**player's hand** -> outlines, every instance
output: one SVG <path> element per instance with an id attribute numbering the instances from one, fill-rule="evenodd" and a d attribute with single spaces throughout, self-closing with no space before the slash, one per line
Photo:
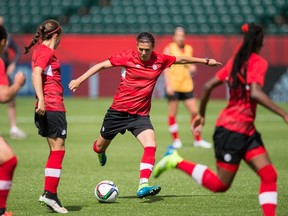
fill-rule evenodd
<path id="1" fill-rule="evenodd" d="M 14 84 L 16 84 L 20 86 L 21 88 L 25 83 L 26 79 L 24 73 L 20 71 L 20 72 L 17 73 L 14 78 Z"/>
<path id="2" fill-rule="evenodd" d="M 208 66 L 220 66 L 223 64 L 220 62 L 218 62 L 214 59 L 209 59 Z"/>
<path id="3" fill-rule="evenodd" d="M 46 109 L 45 108 L 45 104 L 44 100 L 38 100 L 37 108 L 36 109 L 36 113 L 43 116 L 45 113 Z"/>
<path id="4" fill-rule="evenodd" d="M 174 91 L 171 86 L 167 85 L 166 88 L 166 94 L 168 95 L 172 95 L 170 96 L 174 95 Z"/>
<path id="5" fill-rule="evenodd" d="M 80 83 L 77 79 L 75 80 L 71 80 L 69 84 L 69 89 L 74 92 L 75 92 L 80 85 Z"/>
<path id="6" fill-rule="evenodd" d="M 6 70 L 6 72 L 8 76 L 14 72 L 16 67 L 16 64 L 14 63 L 10 63 L 12 64 L 9 64 Z"/>
<path id="7" fill-rule="evenodd" d="M 197 130 L 201 129 L 201 127 L 205 124 L 205 120 L 204 117 L 203 117 L 199 114 L 198 114 L 193 118 L 192 122 L 191 126 L 192 124 L 192 129 L 193 131 L 197 131 Z"/>

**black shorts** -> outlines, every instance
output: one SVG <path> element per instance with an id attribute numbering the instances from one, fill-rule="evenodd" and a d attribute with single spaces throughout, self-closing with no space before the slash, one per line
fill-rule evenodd
<path id="1" fill-rule="evenodd" d="M 129 131 L 136 137 L 142 132 L 147 129 L 151 129 L 154 130 L 150 120 L 150 116 L 142 116 L 135 114 L 132 115 L 126 112 L 117 111 L 111 108 L 109 108 L 104 118 L 102 126 L 100 130 L 100 133 L 103 138 L 107 140 L 111 140 L 119 133 L 124 134 L 127 129 Z"/>
<path id="2" fill-rule="evenodd" d="M 262 141 L 261 136 L 256 130 L 254 134 L 250 136 L 231 131 L 226 129 L 222 127 L 216 127 L 213 137 L 215 150 L 215 156 L 217 160 L 218 161 L 233 164 L 239 164 L 241 160 L 245 156 L 246 152 L 253 149 L 264 145 Z"/>
<path id="3" fill-rule="evenodd" d="M 67 125 L 66 116 L 65 112 L 57 111 L 46 111 L 44 116 L 42 116 L 38 115 L 35 111 L 35 117 L 34 115 L 35 123 L 35 124 L 38 129 L 38 134 L 42 136 L 43 137 L 56 138 L 60 138 L 65 139 L 67 135 Z"/>
<path id="4" fill-rule="evenodd" d="M 192 98 L 194 98 L 194 92 L 192 91 L 190 92 L 174 92 L 174 94 L 172 95 L 168 95 L 166 92 L 166 98 L 169 100 L 167 101 L 176 100 L 186 100 Z"/>

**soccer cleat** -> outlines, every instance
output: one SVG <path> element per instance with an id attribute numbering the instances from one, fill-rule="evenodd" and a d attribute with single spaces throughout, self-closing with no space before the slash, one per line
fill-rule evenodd
<path id="1" fill-rule="evenodd" d="M 177 164 L 182 161 L 183 161 L 183 158 L 179 156 L 178 152 L 174 149 L 169 148 L 167 152 L 166 152 L 164 156 L 155 166 L 153 170 L 153 174 L 155 178 L 158 178 L 163 172 L 168 170 L 171 169 L 176 168 Z"/>
<path id="2" fill-rule="evenodd" d="M 95 153 L 96 152 L 98 156 L 98 160 L 99 160 L 101 166 L 104 166 L 105 165 L 107 161 L 107 157 L 105 152 L 101 153 L 98 153 L 96 146 L 96 140 L 93 145 L 93 149 Z"/>
<path id="3" fill-rule="evenodd" d="M 27 137 L 26 133 L 17 127 L 12 127 L 10 130 L 9 135 L 10 133 L 10 138 L 13 139 L 25 139 Z"/>
<path id="4" fill-rule="evenodd" d="M 61 205 L 61 203 L 56 194 L 53 194 L 49 192 L 45 192 L 43 196 L 42 194 L 43 201 L 47 206 L 55 212 L 64 214 L 69 212 L 68 211 L 68 210 Z M 41 198 L 40 196 L 39 200 L 40 202 L 40 198 Z"/>
<path id="5" fill-rule="evenodd" d="M 208 149 L 212 147 L 212 144 L 204 140 L 196 141 L 195 139 L 194 143 L 194 147 L 198 147 L 207 148 Z"/>
<path id="6" fill-rule="evenodd" d="M 175 139 L 172 145 L 173 147 L 177 149 L 177 148 L 181 148 L 182 147 L 182 143 L 180 139 Z"/>
<path id="7" fill-rule="evenodd" d="M 137 193 L 137 197 L 139 198 L 143 198 L 149 196 L 153 196 L 159 193 L 161 189 L 161 187 L 159 186 L 150 186 L 146 183 L 144 183 L 140 185 L 139 186 Z"/>

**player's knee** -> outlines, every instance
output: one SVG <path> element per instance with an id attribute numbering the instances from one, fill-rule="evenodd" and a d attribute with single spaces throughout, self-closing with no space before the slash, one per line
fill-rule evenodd
<path id="1" fill-rule="evenodd" d="M 262 168 L 257 172 L 259 176 L 262 179 L 260 180 L 267 183 L 276 182 L 277 180 L 277 173 L 274 167 L 270 164 L 271 165 L 268 165 Z"/>

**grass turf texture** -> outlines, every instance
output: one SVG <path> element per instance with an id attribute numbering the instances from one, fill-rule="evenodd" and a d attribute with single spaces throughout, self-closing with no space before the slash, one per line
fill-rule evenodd
<path id="1" fill-rule="evenodd" d="M 67 110 L 68 130 L 68 137 L 66 141 L 66 155 L 64 159 L 62 176 L 58 190 L 58 196 L 71 215 L 172 215 L 223 216 L 227 215 L 240 216 L 247 215 L 252 216 L 261 215 L 261 210 L 258 204 L 259 179 L 246 164 L 242 163 L 231 189 L 223 194 L 214 194 L 199 186 L 187 175 L 177 170 L 173 170 L 165 173 L 158 179 L 151 178 L 150 184 L 159 184 L 163 189 L 157 196 L 146 199 L 136 199 L 139 171 L 139 164 L 142 154 L 142 147 L 129 131 L 124 135 L 119 135 L 114 139 L 107 152 L 108 160 L 105 167 L 100 167 L 96 154 L 92 150 L 92 143 L 97 137 L 104 115 L 112 100 L 111 98 L 94 100 L 69 98 L 65 100 Z M 13 211 L 15 215 L 49 215 L 50 211 L 38 203 L 38 198 L 42 193 L 45 163 L 49 153 L 46 140 L 38 135 L 33 121 L 34 111 L 33 107 L 34 103 L 34 98 L 17 98 L 17 106 L 18 126 L 28 133 L 28 138 L 24 140 L 10 140 L 8 134 L 7 105 L 0 106 L 1 117 L 0 126 L 2 134 L 10 144 L 18 156 L 19 162 L 14 177 L 14 184 L 8 200 L 8 210 Z M 282 119 L 259 106 L 256 124 L 261 134 L 267 149 L 278 172 L 278 215 L 287 215 L 288 192 L 287 151 L 287 127 Z M 189 128 L 190 117 L 182 104 L 179 108 L 178 122 L 180 127 L 180 136 L 184 145 L 179 151 L 184 158 L 207 165 L 215 171 L 215 163 L 213 150 L 209 150 L 192 147 L 193 140 Z M 171 140 L 167 125 L 167 105 L 165 100 L 153 100 L 151 119 L 155 129 L 158 147 L 156 160 L 161 158 Z M 106 179 L 112 180 L 119 187 L 120 196 L 114 204 L 99 204 L 93 194 L 95 185 L 99 182 Z M 220 110 L 224 107 L 226 102 L 222 101 L 211 101 L 208 106 L 206 122 L 202 136 L 211 143 L 214 127 L 214 123 Z M 288 104 L 280 104 L 284 108 L 288 111 Z"/>

